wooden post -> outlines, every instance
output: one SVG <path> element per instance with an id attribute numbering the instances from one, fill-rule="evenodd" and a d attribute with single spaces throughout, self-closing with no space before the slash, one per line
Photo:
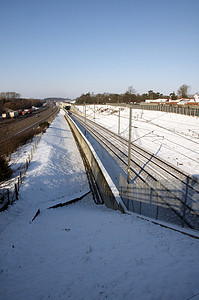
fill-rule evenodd
<path id="1" fill-rule="evenodd" d="M 9 193 L 9 189 L 7 189 L 7 194 L 8 202 L 10 205 Z"/>
<path id="2" fill-rule="evenodd" d="M 17 184 L 15 184 L 15 190 L 16 200 L 18 200 L 18 195 Z"/>

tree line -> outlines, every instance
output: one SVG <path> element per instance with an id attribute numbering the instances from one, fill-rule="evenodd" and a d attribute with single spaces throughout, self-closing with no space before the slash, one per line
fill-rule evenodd
<path id="1" fill-rule="evenodd" d="M 177 94 L 173 92 L 168 95 L 163 95 L 163 94 L 159 92 L 155 92 L 152 90 L 150 90 L 146 93 L 142 94 L 136 93 L 135 89 L 131 86 L 130 86 L 126 92 L 122 94 L 108 93 L 100 93 L 96 94 L 88 92 L 89 93 L 83 94 L 79 97 L 76 98 L 76 103 L 79 104 L 87 103 L 91 104 L 98 103 L 96 104 L 115 103 L 138 103 L 143 102 L 147 99 L 153 99 L 151 100 L 160 99 L 158 98 L 166 99 L 171 98 L 169 99 L 175 100 L 179 98 L 187 98 L 189 97 L 188 92 L 190 87 L 188 85 L 184 84 L 178 89 Z"/>
<path id="2" fill-rule="evenodd" d="M 1 92 L 0 95 L 0 114 L 4 113 L 7 109 L 14 110 L 14 111 L 22 109 L 23 110 L 32 108 L 32 106 L 38 107 L 42 106 L 45 101 L 44 100 L 34 99 L 32 98 L 28 99 L 24 98 L 20 98 L 20 94 L 15 92 Z"/>

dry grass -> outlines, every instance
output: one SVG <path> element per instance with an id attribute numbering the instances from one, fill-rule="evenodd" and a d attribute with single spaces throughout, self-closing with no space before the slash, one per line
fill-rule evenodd
<path id="1" fill-rule="evenodd" d="M 8 164 L 8 163 L 5 157 L 1 156 L 0 157 L 0 182 L 5 180 L 11 177 L 12 173 L 12 171 Z"/>
<path id="2" fill-rule="evenodd" d="M 15 136 L 3 143 L 3 145 L 0 145 L 0 181 L 2 181 L 8 179 L 12 175 L 12 171 L 8 164 L 6 157 L 8 157 L 21 146 L 25 144 L 29 141 L 33 139 L 34 136 L 40 134 L 38 133 L 44 132 L 49 127 L 49 123 L 48 122 L 44 122 L 40 124 L 40 125 L 37 129 L 31 130 L 27 132 Z"/>
<path id="3" fill-rule="evenodd" d="M 40 132 L 36 130 L 32 130 L 26 133 L 23 133 L 19 135 L 17 135 L 9 139 L 1 145 L 0 150 L 0 155 L 8 156 L 14 152 L 19 147 L 22 145 L 24 145 L 27 141 L 31 140 L 34 136 L 35 135 L 39 133 Z"/>
<path id="4" fill-rule="evenodd" d="M 45 130 L 49 127 L 49 123 L 48 122 L 44 122 L 40 124 L 40 125 L 37 129 L 33 129 L 27 132 L 23 133 L 22 133 L 11 138 L 5 142 L 0 147 L 0 155 L 3 155 L 8 156 L 16 150 L 21 146 L 25 144 L 30 140 L 34 138 L 33 137 L 41 132 L 45 132 Z"/>

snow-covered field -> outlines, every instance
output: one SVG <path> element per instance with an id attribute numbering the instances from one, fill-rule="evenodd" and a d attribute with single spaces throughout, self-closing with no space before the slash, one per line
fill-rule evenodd
<path id="1" fill-rule="evenodd" d="M 190 174 L 197 176 L 199 176 L 199 118 L 177 114 L 169 113 L 165 112 L 136 109 L 132 109 L 132 142 L 136 143 L 151 151 L 153 153 L 161 157 Z M 86 113 L 87 117 L 95 118 L 96 122 L 104 126 L 117 133 L 118 133 L 119 111 L 119 106 L 103 105 L 86 105 Z M 128 139 L 129 135 L 129 108 L 120 107 L 120 134 Z M 79 111 L 85 114 L 85 106 L 76 106 Z"/>
<path id="2" fill-rule="evenodd" d="M 199 240 L 168 229 L 163 228 L 146 221 L 139 219 L 134 215 L 124 215 L 117 211 L 113 211 L 103 206 L 95 205 L 90 194 L 77 203 L 54 209 L 47 208 L 58 203 L 63 203 L 83 195 L 89 191 L 89 187 L 83 164 L 69 128 L 61 111 L 41 139 L 20 189 L 19 200 L 9 207 L 7 211 L 0 213 L 0 299 L 4 300 L 41 299 L 139 299 L 195 299 L 199 299 Z M 41 213 L 32 221 L 39 208 Z"/>

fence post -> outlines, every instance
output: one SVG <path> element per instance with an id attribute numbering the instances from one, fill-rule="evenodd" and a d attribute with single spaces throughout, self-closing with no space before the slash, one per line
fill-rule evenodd
<path id="1" fill-rule="evenodd" d="M 18 195 L 17 184 L 15 184 L 15 190 L 16 200 L 18 200 Z"/>
<path id="2" fill-rule="evenodd" d="M 185 196 L 184 205 L 183 218 L 183 222 L 182 227 L 184 227 L 186 212 L 186 207 L 188 194 L 189 182 L 190 179 L 188 175 L 187 177 L 186 187 Z"/>
<path id="3" fill-rule="evenodd" d="M 143 194 L 143 191 L 141 183 L 140 185 L 140 189 L 139 187 L 140 193 L 140 206 L 139 211 L 140 209 L 139 213 L 141 214 L 142 208 Z"/>
<path id="4" fill-rule="evenodd" d="M 129 183 L 127 181 L 127 208 L 129 211 L 129 204 L 130 200 L 129 199 L 130 195 L 130 191 L 129 187 L 130 187 Z"/>
<path id="5" fill-rule="evenodd" d="M 7 189 L 7 194 L 8 202 L 10 205 L 9 193 L 9 189 Z"/>
<path id="6" fill-rule="evenodd" d="M 157 200 L 156 213 L 156 221 L 158 218 L 159 204 L 159 200 L 160 186 L 160 182 L 158 182 L 157 185 Z"/>
<path id="7" fill-rule="evenodd" d="M 152 205 L 152 201 L 153 193 L 153 188 L 150 188 L 150 205 Z"/>
<path id="8" fill-rule="evenodd" d="M 132 108 L 130 108 L 129 123 L 129 134 L 128 149 L 128 162 L 127 177 L 127 181 L 129 185 L 130 179 L 130 169 L 131 153 L 131 142 L 132 126 Z"/>
<path id="9" fill-rule="evenodd" d="M 119 106 L 119 110 L 118 121 L 118 135 L 120 135 L 120 108 Z"/>

